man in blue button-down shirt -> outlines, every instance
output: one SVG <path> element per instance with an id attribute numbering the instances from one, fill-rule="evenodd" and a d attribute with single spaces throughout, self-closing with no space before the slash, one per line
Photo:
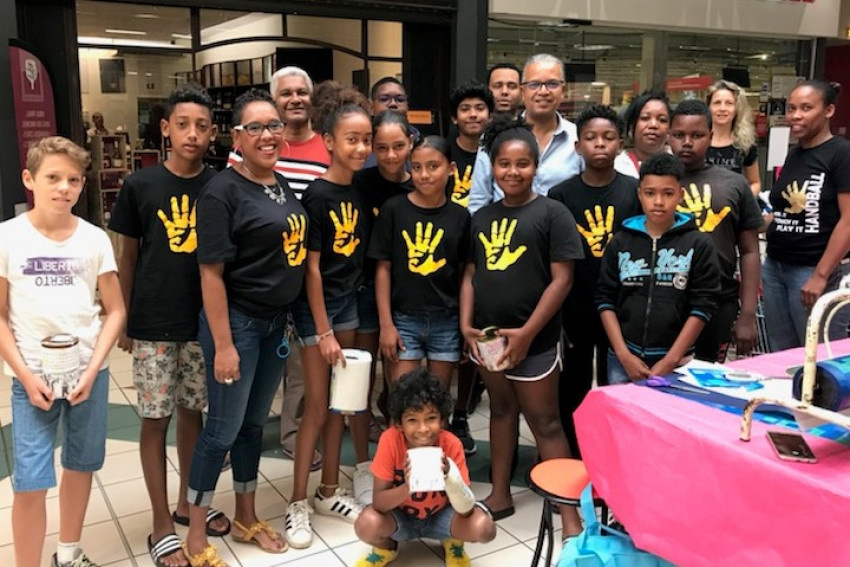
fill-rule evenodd
<path id="1" fill-rule="evenodd" d="M 525 121 L 531 125 L 540 149 L 540 161 L 533 183 L 533 190 L 540 195 L 547 195 L 551 187 L 581 172 L 581 158 L 574 152 L 577 134 L 575 125 L 560 116 L 557 110 L 564 97 L 565 84 L 563 63 L 557 58 L 547 54 L 538 54 L 531 57 L 524 66 L 521 85 Z M 476 159 L 468 209 L 473 213 L 482 207 L 503 198 L 503 193 L 496 184 L 493 178 L 490 158 L 484 150 L 479 149 Z"/>

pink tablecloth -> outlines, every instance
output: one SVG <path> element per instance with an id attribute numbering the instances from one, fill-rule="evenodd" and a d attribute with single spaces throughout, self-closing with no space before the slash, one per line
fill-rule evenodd
<path id="1" fill-rule="evenodd" d="M 591 392 L 575 414 L 582 455 L 596 489 L 633 536 L 637 545 L 684 567 L 718 567 L 725 566 L 850 567 L 850 449 L 817 437 L 806 436 L 820 463 L 812 465 L 781 461 L 775 456 L 765 436 L 766 425 L 755 421 L 751 443 L 738 441 L 740 417 L 686 399 L 634 385 L 604 387 Z"/>
<path id="2" fill-rule="evenodd" d="M 726 364 L 727 366 L 755 371 L 770 377 L 782 377 L 787 375 L 786 370 L 791 367 L 802 366 L 805 360 L 805 348 L 796 348 L 765 355 L 741 359 Z M 833 357 L 850 354 L 850 338 L 831 342 L 832 353 Z M 826 348 L 822 343 L 818 349 L 818 360 L 826 359 Z"/>

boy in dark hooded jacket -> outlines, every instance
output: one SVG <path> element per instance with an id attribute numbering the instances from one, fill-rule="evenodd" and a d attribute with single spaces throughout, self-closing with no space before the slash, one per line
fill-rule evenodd
<path id="1" fill-rule="evenodd" d="M 670 154 L 656 154 L 641 165 L 638 195 L 644 214 L 625 220 L 622 231 L 615 234 L 605 251 L 595 298 L 602 322 L 611 344 L 608 356 L 608 384 L 624 383 L 654 375 L 667 375 L 693 352 L 694 342 L 717 308 L 716 299 L 720 290 L 719 265 L 710 237 L 697 229 L 693 216 L 675 212 L 683 197 L 680 181 L 684 174 L 683 165 Z"/>

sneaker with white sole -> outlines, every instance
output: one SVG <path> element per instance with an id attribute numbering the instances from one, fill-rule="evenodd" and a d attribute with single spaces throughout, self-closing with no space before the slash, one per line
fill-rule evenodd
<path id="1" fill-rule="evenodd" d="M 370 469 L 371 465 L 371 461 L 367 461 L 356 465 L 353 476 L 353 491 L 355 499 L 364 507 L 372 504 L 373 500 L 374 478 Z"/>
<path id="2" fill-rule="evenodd" d="M 83 553 L 80 551 L 76 558 L 72 561 L 68 563 L 58 563 L 57 554 L 54 553 L 52 557 L 52 567 L 99 567 Z"/>
<path id="3" fill-rule="evenodd" d="M 319 487 L 316 491 L 314 498 L 314 508 L 317 513 L 324 515 L 337 517 L 345 520 L 353 524 L 356 520 L 363 508 L 363 507 L 353 496 L 349 491 L 338 486 L 332 495 L 328 496 L 323 496 Z"/>
<path id="4" fill-rule="evenodd" d="M 292 502 L 288 506 L 285 521 L 285 537 L 290 547 L 300 549 L 307 548 L 312 544 L 313 536 L 313 532 L 310 520 L 310 514 L 313 510 L 310 507 L 306 499 Z"/>

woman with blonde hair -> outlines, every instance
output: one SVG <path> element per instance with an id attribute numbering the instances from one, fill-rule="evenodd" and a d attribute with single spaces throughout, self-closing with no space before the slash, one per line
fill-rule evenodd
<path id="1" fill-rule="evenodd" d="M 706 156 L 706 161 L 711 164 L 721 166 L 743 175 L 749 183 L 753 193 L 756 197 L 761 190 L 761 185 L 755 129 L 752 112 L 746 97 L 746 92 L 736 84 L 730 81 L 721 80 L 711 85 L 706 101 L 711 111 L 712 123 L 712 134 L 711 145 Z"/>

